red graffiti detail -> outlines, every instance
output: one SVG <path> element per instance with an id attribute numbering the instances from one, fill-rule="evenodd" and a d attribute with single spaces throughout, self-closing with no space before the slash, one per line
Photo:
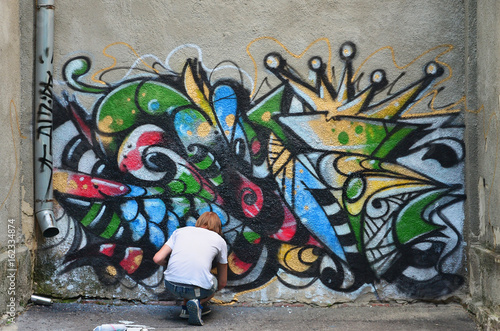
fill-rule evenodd
<path id="1" fill-rule="evenodd" d="M 154 131 L 149 131 L 142 134 L 141 134 L 137 142 L 137 147 L 159 145 L 159 143 L 163 142 L 164 140 L 164 136 L 162 132 Z"/>
<path id="2" fill-rule="evenodd" d="M 139 267 L 142 261 L 143 256 L 143 252 L 142 249 L 135 247 L 128 247 L 126 250 L 124 259 L 119 263 L 125 271 L 129 274 L 131 274 L 135 272 Z"/>
<path id="3" fill-rule="evenodd" d="M 261 145 L 259 141 L 258 140 L 254 140 L 252 143 L 251 148 L 251 150 L 254 155 L 258 153 L 260 150 L 261 149 Z"/>
<path id="4" fill-rule="evenodd" d="M 79 115 L 73 106 L 70 103 L 70 106 L 71 112 L 74 118 L 78 125 L 76 126 L 84 135 L 89 143 L 92 144 L 92 135 L 91 130 L 89 127 L 83 120 Z"/>
<path id="5" fill-rule="evenodd" d="M 124 155 L 124 159 L 122 161 L 119 166 L 120 171 L 124 172 L 131 171 L 139 170 L 143 167 L 141 147 L 147 147 L 156 145 L 160 145 L 165 141 L 164 136 L 162 132 L 154 131 L 148 131 L 141 134 L 137 141 L 135 148 Z"/>
<path id="6" fill-rule="evenodd" d="M 232 272 L 236 274 L 240 275 L 246 272 L 251 268 L 253 264 L 245 262 L 238 258 L 234 252 L 233 251 L 228 257 L 229 266 Z"/>
<path id="7" fill-rule="evenodd" d="M 244 177 L 242 176 L 242 182 L 239 188 L 240 193 L 240 201 L 242 208 L 243 212 L 246 217 L 254 218 L 258 215 L 263 206 L 264 199 L 262 190 L 256 185 Z"/>
<path id="8" fill-rule="evenodd" d="M 137 170 L 143 167 L 143 165 L 140 151 L 138 149 L 134 149 L 129 152 L 125 155 L 123 160 L 120 164 L 120 170 L 123 172 Z"/>
<path id="9" fill-rule="evenodd" d="M 323 248 L 323 245 L 317 241 L 314 237 L 311 236 L 310 235 L 309 240 L 306 244 L 306 245 L 310 245 L 320 247 L 318 248 Z"/>
<path id="10" fill-rule="evenodd" d="M 100 253 L 101 253 L 110 257 L 114 254 L 114 249 L 115 251 L 116 244 L 102 244 L 100 247 Z"/>
<path id="11" fill-rule="evenodd" d="M 74 172 L 56 169 L 54 189 L 55 190 L 60 192 L 87 198 L 94 198 L 103 199 L 107 197 L 113 197 L 125 195 L 130 192 L 130 188 L 127 186 L 118 182 L 97 178 L 86 174 L 82 174 Z"/>
<path id="12" fill-rule="evenodd" d="M 274 234 L 270 236 L 272 238 L 287 242 L 291 240 L 294 236 L 296 232 L 297 224 L 295 219 L 293 215 L 287 206 L 282 202 L 282 206 L 284 211 L 284 219 L 282 227 Z"/>

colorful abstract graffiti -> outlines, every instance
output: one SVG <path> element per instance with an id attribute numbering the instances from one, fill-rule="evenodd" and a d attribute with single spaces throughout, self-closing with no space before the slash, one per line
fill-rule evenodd
<path id="1" fill-rule="evenodd" d="M 429 95 L 447 69 L 438 60 L 427 63 L 420 78 L 400 88 L 394 86 L 399 77 L 390 83 L 385 70 L 375 69 L 366 80 L 353 69 L 357 46 L 348 41 L 340 47 L 339 58 L 343 63 L 338 82 L 334 82 L 335 70 L 319 56 L 310 57 L 306 79 L 287 63 L 286 54 L 270 53 L 263 59 L 265 68 L 278 83 L 265 92 L 250 91 L 241 80 L 230 78 L 213 79 L 212 72 L 196 58 L 187 59 L 181 72 L 175 72 L 157 61 L 148 72 L 144 70 L 113 82 L 103 80 L 114 68 L 100 71 L 99 83 L 84 80 L 90 71 L 91 59 L 83 56 L 71 58 L 63 67 L 65 90 L 55 101 L 55 136 L 62 148 L 54 175 L 55 196 L 62 209 L 77 226 L 72 246 L 65 258 L 62 274 L 83 266 L 91 266 L 103 284 L 118 284 L 125 276 L 140 284 L 159 270 L 151 258 L 176 228 L 193 225 L 198 215 L 209 210 L 216 212 L 223 222 L 223 232 L 229 247 L 229 288 L 236 292 L 254 289 L 277 279 L 287 287 L 296 289 L 321 284 L 333 291 L 352 292 L 365 285 L 385 281 L 394 285 L 408 297 L 439 297 L 453 292 L 464 283 L 459 271 L 462 247 L 464 145 L 462 139 L 463 126 L 457 112 L 430 112 L 408 116 L 411 110 Z M 82 96 L 92 96 L 95 101 L 83 107 Z"/>

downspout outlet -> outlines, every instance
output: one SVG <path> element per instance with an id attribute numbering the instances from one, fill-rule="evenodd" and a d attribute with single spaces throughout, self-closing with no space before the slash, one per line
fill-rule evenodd
<path id="1" fill-rule="evenodd" d="M 55 217 L 52 210 L 43 210 L 42 211 L 38 211 L 35 216 L 37 220 L 42 233 L 44 237 L 53 237 L 59 234 L 59 229 L 57 227 Z"/>

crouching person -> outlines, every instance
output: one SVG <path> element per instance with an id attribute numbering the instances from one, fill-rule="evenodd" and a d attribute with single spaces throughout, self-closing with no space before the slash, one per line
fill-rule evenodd
<path id="1" fill-rule="evenodd" d="M 196 325 L 203 325 L 202 316 L 209 313 L 210 309 L 207 305 L 209 300 L 214 296 L 215 292 L 225 287 L 227 282 L 227 245 L 221 234 L 222 230 L 221 222 L 217 214 L 213 212 L 205 212 L 198 218 L 195 227 L 189 226 L 175 230 L 162 248 L 152 257 L 155 263 L 163 266 L 167 265 L 164 275 L 166 289 L 178 298 L 183 300 L 180 318 L 188 318 L 188 323 Z M 210 273 L 214 259 L 217 266 L 217 278 Z"/>

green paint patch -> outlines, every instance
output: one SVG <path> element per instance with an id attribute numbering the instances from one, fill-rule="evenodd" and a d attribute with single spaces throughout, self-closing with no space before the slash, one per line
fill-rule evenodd
<path id="1" fill-rule="evenodd" d="M 89 226 L 98 214 L 102 206 L 102 204 L 100 203 L 94 203 L 87 214 L 85 216 L 81 221 L 82 225 L 86 227 Z"/>
<path id="2" fill-rule="evenodd" d="M 207 155 L 201 162 L 197 163 L 196 162 L 196 167 L 197 165 L 198 169 L 203 170 L 207 169 L 211 164 L 212 166 L 213 161 L 211 157 Z"/>
<path id="3" fill-rule="evenodd" d="M 355 131 L 356 134 L 361 134 L 363 131 L 363 127 L 361 125 L 357 125 L 359 126 L 356 126 Z"/>
<path id="4" fill-rule="evenodd" d="M 112 92 L 105 98 L 98 112 L 98 127 L 101 132 L 110 133 L 119 132 L 129 128 L 136 123 L 136 119 L 139 114 L 139 111 L 134 101 L 134 96 L 139 83 L 131 83 L 133 84 L 123 86 Z"/>
<path id="5" fill-rule="evenodd" d="M 121 222 L 119 216 L 115 213 L 114 212 L 111 220 L 107 227 L 100 235 L 102 238 L 106 238 L 108 239 L 115 234 Z"/>
<path id="6" fill-rule="evenodd" d="M 221 174 L 220 173 L 217 177 L 211 178 L 211 182 L 215 184 L 215 185 L 219 185 L 223 183 L 223 179 Z"/>
<path id="7" fill-rule="evenodd" d="M 447 191 L 442 190 L 440 191 L 423 195 L 409 202 L 407 206 L 403 209 L 398 218 L 396 225 L 396 232 L 399 241 L 404 244 L 419 236 L 423 235 L 442 228 L 442 226 L 429 223 L 423 219 L 423 213 L 428 206 L 436 201 Z"/>
<path id="8" fill-rule="evenodd" d="M 352 201 L 355 200 L 361 196 L 363 192 L 364 184 L 362 179 L 360 178 L 352 178 L 349 182 L 347 186 L 346 195 L 348 199 Z"/>
<path id="9" fill-rule="evenodd" d="M 284 132 L 279 124 L 272 118 L 274 114 L 280 113 L 282 99 L 283 95 L 284 87 L 281 87 L 268 97 L 255 106 L 248 114 L 248 118 L 251 122 L 263 127 L 270 129 L 275 135 L 286 143 L 287 139 Z"/>
<path id="10" fill-rule="evenodd" d="M 361 228 L 361 214 L 360 214 L 356 216 L 352 215 L 348 215 L 350 224 L 356 239 L 356 245 L 359 252 L 362 252 Z"/>
<path id="11" fill-rule="evenodd" d="M 341 131 L 338 136 L 338 140 L 340 144 L 344 145 L 348 144 L 349 140 L 349 136 L 345 131 Z"/>
<path id="12" fill-rule="evenodd" d="M 169 113 L 174 109 L 181 106 L 185 106 L 190 104 L 189 100 L 179 92 L 167 85 L 157 82 L 147 82 L 140 87 L 137 94 L 137 102 L 141 109 L 150 114 L 155 115 Z"/>
<path id="13" fill-rule="evenodd" d="M 253 243 L 257 240 L 261 238 L 262 237 L 258 234 L 254 232 L 244 232 L 243 234 L 245 238 L 248 242 Z"/>
<path id="14" fill-rule="evenodd" d="M 387 130 L 390 132 L 390 138 L 386 139 L 377 151 L 375 155 L 377 157 L 383 158 L 387 156 L 399 143 L 411 133 L 415 130 L 415 127 L 401 127 L 397 129 L 392 128 Z"/>
<path id="15" fill-rule="evenodd" d="M 173 194 L 179 194 L 183 192 L 185 188 L 185 184 L 181 181 L 179 180 L 175 180 L 168 183 L 168 186 Z"/>
<path id="16" fill-rule="evenodd" d="M 213 194 L 208 191 L 204 189 L 202 190 L 201 191 L 199 195 L 207 200 L 212 201 L 213 201 L 215 197 L 214 196 Z"/>
<path id="17" fill-rule="evenodd" d="M 191 194 L 197 193 L 201 190 L 201 186 L 199 182 L 191 175 L 184 173 L 182 173 L 179 177 L 180 181 L 184 182 L 185 186 L 185 188 L 184 193 Z"/>

